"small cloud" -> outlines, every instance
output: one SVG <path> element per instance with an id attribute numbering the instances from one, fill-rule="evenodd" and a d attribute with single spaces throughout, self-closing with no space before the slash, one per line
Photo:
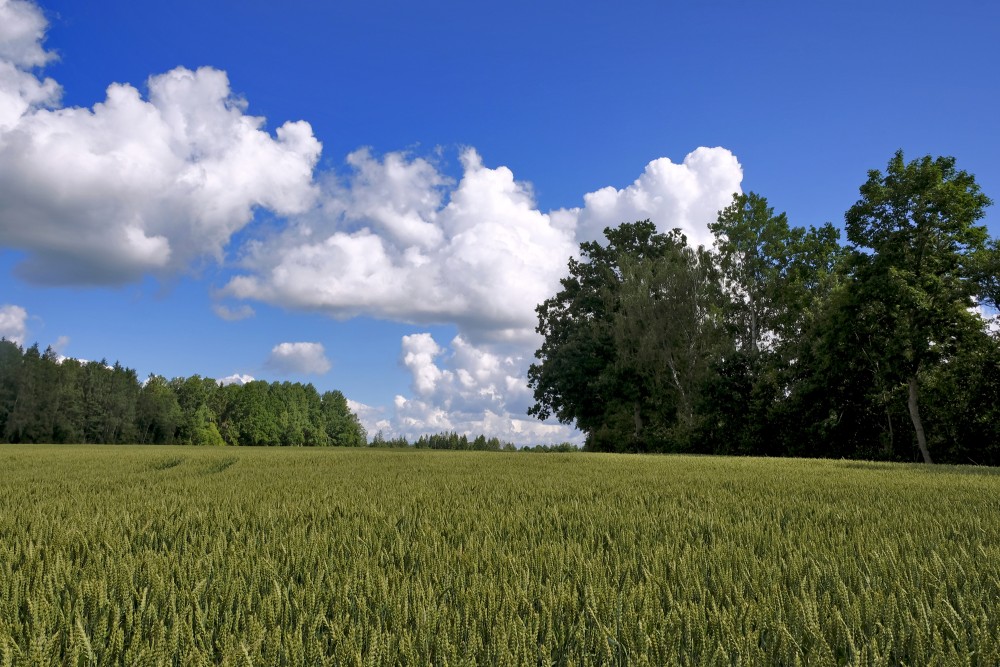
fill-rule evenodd
<path id="1" fill-rule="evenodd" d="M 219 384 L 225 386 L 234 384 L 239 385 L 243 385 L 256 380 L 253 376 L 246 374 L 234 374 L 218 379 Z"/>
<path id="2" fill-rule="evenodd" d="M 285 342 L 274 347 L 266 364 L 269 368 L 281 374 L 309 374 L 322 375 L 330 370 L 331 365 L 325 354 L 323 344 L 314 342 Z"/>
<path id="3" fill-rule="evenodd" d="M 20 306 L 7 304 L 0 306 L 0 336 L 19 345 L 23 345 L 27 332 L 26 322 L 28 315 L 26 310 Z"/>
<path id="4" fill-rule="evenodd" d="M 228 321 L 237 321 L 249 318 L 255 315 L 254 309 L 248 305 L 242 305 L 234 309 L 222 304 L 212 304 L 213 312 L 222 319 Z"/>

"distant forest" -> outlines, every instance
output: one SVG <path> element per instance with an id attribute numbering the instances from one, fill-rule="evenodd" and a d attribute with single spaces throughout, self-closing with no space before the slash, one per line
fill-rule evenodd
<path id="1" fill-rule="evenodd" d="M 884 172 L 871 170 L 856 203 L 844 215 L 847 245 L 835 226 L 793 227 L 757 193 L 738 194 L 709 227 L 715 239 L 711 246 L 693 248 L 680 230 L 660 234 L 664 222 L 640 221 L 606 229 L 604 242 L 583 242 L 558 293 L 538 306 L 538 333 L 544 337 L 528 376 L 536 401 L 529 413 L 574 424 L 586 434 L 586 450 L 849 458 L 1000 465 L 1000 320 L 990 318 L 1000 303 L 1000 243 L 978 222 L 992 203 L 968 173 L 956 169 L 954 158 L 928 156 L 907 162 L 898 151 Z"/>
<path id="2" fill-rule="evenodd" d="M 50 348 L 41 354 L 37 345 L 24 350 L 11 341 L 0 340 L 0 443 L 61 443 L 319 446 L 366 446 L 367 434 L 340 391 L 319 392 L 310 384 L 255 381 L 242 385 L 223 386 L 213 379 L 196 376 L 168 380 L 154 374 L 141 383 L 135 371 L 120 365 L 61 358 Z"/>
<path id="3" fill-rule="evenodd" d="M 369 446 L 379 448 L 405 448 L 468 451 L 516 451 L 538 453 L 564 453 L 580 451 L 580 447 L 568 442 L 553 444 L 538 444 L 519 448 L 509 441 L 503 441 L 495 436 L 487 437 L 483 435 L 472 437 L 452 431 L 435 434 L 422 435 L 412 442 L 401 436 L 386 439 L 380 431 L 373 438 Z"/>
<path id="4" fill-rule="evenodd" d="M 105 361 L 87 362 L 61 357 L 50 347 L 41 353 L 37 344 L 25 350 L 11 341 L 0 339 L 0 443 L 241 445 L 246 446 L 332 446 L 484 451 L 516 451 L 516 445 L 498 438 L 449 432 L 423 435 L 412 442 L 402 436 L 387 438 L 379 431 L 368 443 L 367 434 L 340 391 L 318 393 L 312 384 L 255 381 L 240 385 L 222 385 L 214 379 L 197 376 L 169 379 L 153 374 L 141 383 L 135 371 L 118 363 L 110 365 Z M 568 443 L 522 447 L 519 451 L 542 453 L 579 451 L 578 447 Z"/>

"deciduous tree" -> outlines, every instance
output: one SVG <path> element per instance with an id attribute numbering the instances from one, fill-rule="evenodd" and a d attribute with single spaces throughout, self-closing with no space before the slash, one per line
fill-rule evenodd
<path id="1" fill-rule="evenodd" d="M 920 412 L 920 376 L 923 369 L 938 362 L 955 345 L 956 339 L 967 327 L 977 290 L 972 259 L 987 246 L 986 228 L 976 224 L 991 201 L 982 191 L 972 175 L 955 168 L 955 158 L 926 156 L 907 163 L 899 150 L 889 162 L 885 173 L 872 169 L 860 190 L 861 198 L 845 214 L 847 237 L 856 248 L 853 259 L 855 286 L 863 300 L 880 305 L 884 333 L 882 353 L 886 370 L 906 385 L 908 409 L 923 462 L 933 462 Z"/>

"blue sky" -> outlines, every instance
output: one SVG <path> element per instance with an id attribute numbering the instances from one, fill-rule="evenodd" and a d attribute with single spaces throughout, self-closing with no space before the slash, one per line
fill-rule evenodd
<path id="1" fill-rule="evenodd" d="M 0 333 L 80 358 L 118 360 L 141 373 L 311 381 L 321 390 L 339 388 L 354 401 L 370 429 L 410 435 L 443 430 L 483 431 L 523 443 L 574 438 L 572 429 L 528 420 L 523 374 L 538 341 L 532 337 L 533 305 L 555 291 L 570 253 L 606 225 L 649 216 L 664 229 L 682 226 L 694 240 L 708 241 L 705 226 L 736 189 L 760 192 L 795 225 L 841 223 L 869 169 L 884 167 L 892 153 L 953 155 L 993 199 L 1000 198 L 997 118 L 1000 9 L 990 3 L 510 2 L 506 3 L 246 1 L 149 3 L 0 0 Z M 995 206 L 985 221 L 994 236 L 1000 233 Z"/>

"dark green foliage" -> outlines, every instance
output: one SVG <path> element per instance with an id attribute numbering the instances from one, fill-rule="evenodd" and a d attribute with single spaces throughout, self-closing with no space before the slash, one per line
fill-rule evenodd
<path id="1" fill-rule="evenodd" d="M 403 436 L 386 439 L 380 430 L 374 437 L 370 446 L 377 448 L 407 448 L 460 451 L 513 451 L 517 448 L 511 443 L 502 441 L 498 438 L 479 435 L 471 439 L 465 434 L 460 435 L 455 432 L 447 432 L 420 436 L 415 442 L 411 443 Z"/>
<path id="2" fill-rule="evenodd" d="M 5 339 L 0 339 L 0 438 L 5 438 L 8 419 L 17 399 L 18 389 L 18 377 L 22 362 L 22 351 L 16 344 Z"/>
<path id="3" fill-rule="evenodd" d="M 921 377 L 923 406 L 928 433 L 928 447 L 940 460 L 979 464 L 1000 464 L 1000 420 L 998 408 L 1000 399 L 1000 341 L 981 332 L 973 332 L 963 337 L 960 348 L 947 361 L 927 370 Z"/>
<path id="4" fill-rule="evenodd" d="M 65 443 L 317 446 L 365 446 L 366 433 L 341 392 L 333 391 L 320 396 L 312 384 L 259 382 L 221 387 L 215 380 L 195 376 L 170 380 L 154 375 L 141 384 L 134 371 L 117 363 L 110 367 L 105 361 L 82 363 L 74 359 L 61 359 L 50 348 L 42 355 L 36 345 L 24 350 L 8 340 L 0 340 L 0 442 L 25 443 Z"/>
<path id="5" fill-rule="evenodd" d="M 401 436 L 386 439 L 381 430 L 376 433 L 369 445 L 374 448 L 384 448 L 389 449 L 402 448 L 406 448 L 411 446 L 407 439 Z"/>
<path id="6" fill-rule="evenodd" d="M 874 169 L 846 217 L 850 246 L 842 246 L 834 226 L 794 227 L 756 193 L 738 194 L 710 227 L 716 237 L 714 251 L 688 248 L 681 235 L 659 234 L 649 220 L 606 230 L 607 244 L 582 243 L 580 260 L 572 259 L 560 292 L 538 307 L 538 332 L 545 338 L 528 375 L 537 401 L 529 413 L 575 424 L 587 434 L 587 449 L 602 451 L 684 451 L 727 454 L 920 460 L 1000 465 L 1000 340 L 974 308 L 996 308 L 1000 297 L 1000 243 L 975 224 L 990 203 L 971 175 L 956 169 L 954 159 L 925 157 L 908 163 L 897 152 L 884 174 Z"/>
<path id="7" fill-rule="evenodd" d="M 689 425 L 694 386 L 700 375 L 712 340 L 713 290 L 711 261 L 703 251 L 692 251 L 679 231 L 661 235 L 649 220 L 606 229 L 607 246 L 595 242 L 581 243 L 580 254 L 587 261 L 569 260 L 569 277 L 563 279 L 561 292 L 538 307 L 539 324 L 536 330 L 545 338 L 528 373 L 529 385 L 534 391 L 536 403 L 528 412 L 543 419 L 553 415 L 563 422 L 573 422 L 588 435 L 588 448 L 615 451 L 649 451 L 670 446 Z M 669 321 L 677 335 L 666 338 L 644 333 L 668 330 L 661 325 Z M 660 371 L 664 364 L 673 370 L 668 378 Z"/>
<path id="8" fill-rule="evenodd" d="M 994 280 L 983 274 L 991 265 L 986 228 L 976 224 L 992 201 L 982 193 L 973 176 L 955 168 L 955 158 L 928 156 L 906 163 L 900 150 L 890 161 L 885 173 L 870 170 L 868 181 L 860 188 L 861 198 L 845 215 L 848 239 L 858 247 L 852 258 L 854 279 L 851 284 L 860 301 L 879 304 L 880 356 L 887 383 L 907 383 L 910 416 L 924 462 L 932 461 L 919 411 L 919 395 L 923 371 L 930 370 L 954 354 L 963 337 L 976 333 L 979 318 L 969 312 L 980 290 L 989 295 Z"/>
<path id="9" fill-rule="evenodd" d="M 548 445 L 537 445 L 530 447 L 524 447 L 517 451 L 533 453 L 570 453 L 582 451 L 580 447 L 568 442 L 563 442 L 558 444 Z"/>
<path id="10" fill-rule="evenodd" d="M 173 444 L 179 428 L 184 420 L 184 416 L 175 393 L 162 376 L 150 375 L 140 392 L 136 408 L 136 423 L 139 433 L 139 443 Z"/>
<path id="11" fill-rule="evenodd" d="M 986 246 L 969 256 L 968 269 L 982 303 L 996 310 L 1000 310 L 1000 239 L 993 239 Z"/>
<path id="12" fill-rule="evenodd" d="M 492 451 L 499 451 L 508 447 L 509 443 L 504 443 L 495 437 L 486 438 L 484 435 L 480 435 L 471 440 L 466 434 L 460 435 L 454 432 L 420 436 L 414 444 L 414 448 L 424 449 L 459 450 Z"/>
<path id="13" fill-rule="evenodd" d="M 47 442 L 52 439 L 53 429 L 53 411 L 48 407 L 55 404 L 56 385 L 49 360 L 43 359 L 36 344 L 25 351 L 15 375 L 15 399 L 7 417 L 4 435 L 9 442 Z"/>
<path id="14" fill-rule="evenodd" d="M 320 399 L 319 408 L 323 430 L 330 445 L 357 447 L 367 445 L 367 434 L 354 413 L 349 409 L 347 400 L 340 391 L 325 392 Z"/>
<path id="15" fill-rule="evenodd" d="M 775 455 L 786 454 L 781 445 L 780 413 L 781 403 L 778 399 L 778 388 L 774 369 L 777 364 L 772 353 L 757 353 L 749 351 L 732 351 L 716 361 L 700 390 L 698 407 L 699 423 L 691 450 L 706 453 L 741 455 Z"/>

